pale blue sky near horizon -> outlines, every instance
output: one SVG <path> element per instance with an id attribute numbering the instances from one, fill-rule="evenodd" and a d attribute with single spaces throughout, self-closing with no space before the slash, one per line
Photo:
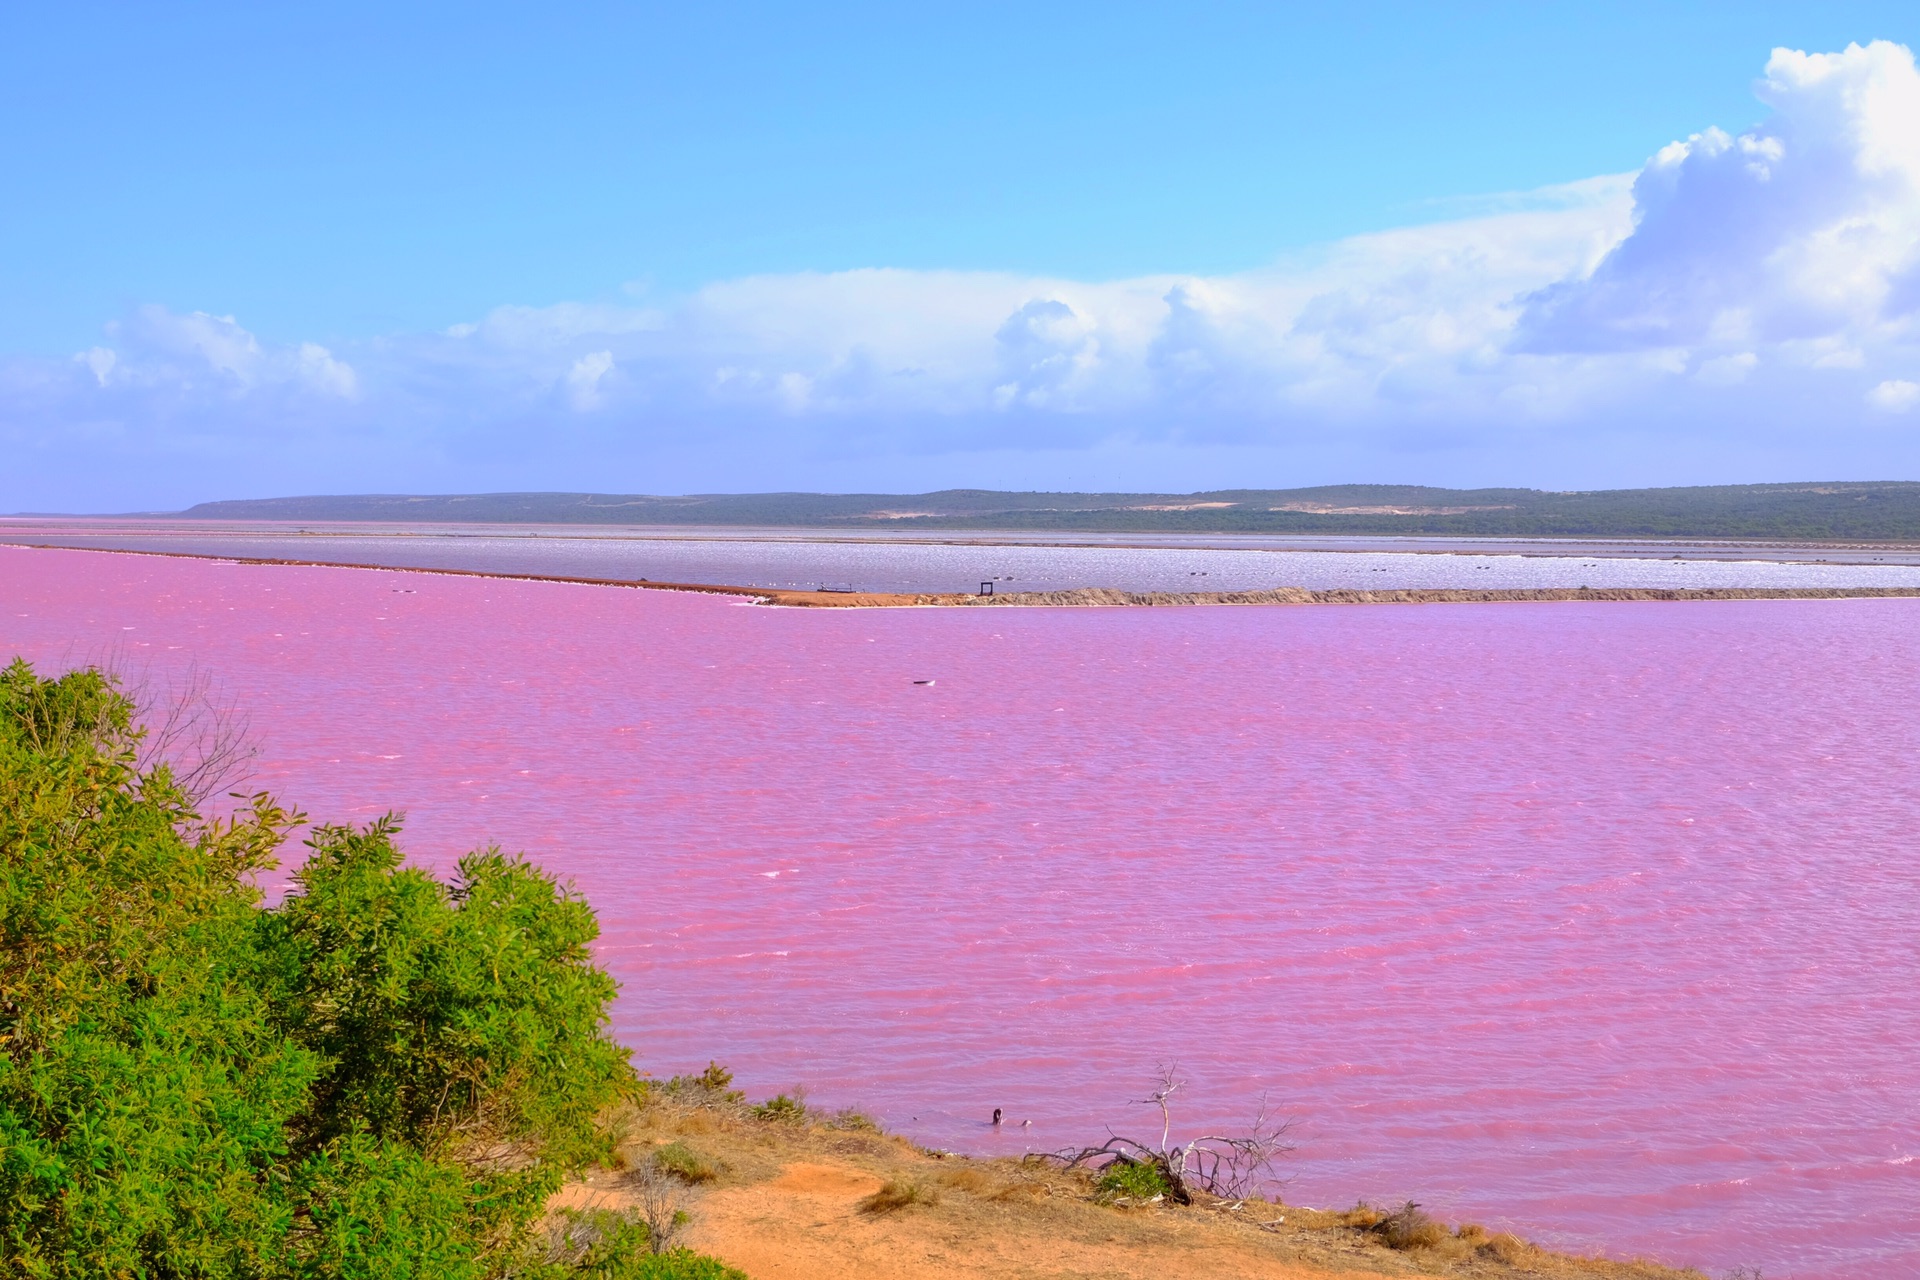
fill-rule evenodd
<path id="1" fill-rule="evenodd" d="M 962 5 L 342 3 L 324 6 L 80 3 L 0 12 L 0 509 L 154 509 L 209 498 L 320 491 L 1170 488 L 1375 481 L 1552 487 L 1920 475 L 1920 9 L 1891 3 Z"/>
<path id="2" fill-rule="evenodd" d="M 998 270 L 1089 279 L 1247 270 L 1303 246 L 1474 208 L 1474 198 L 1635 169 L 1663 144 L 1713 124 L 1735 133 L 1765 114 L 1750 86 L 1773 46 L 1816 49 L 1920 35 L 1920 9 L 1891 3 L 1158 5 L 338 4 L 319 6 L 95 4 L 11 8 L 0 45 L 0 169 L 13 193 L 0 207 L 0 351 L 64 352 L 97 340 L 102 325 L 139 303 L 236 315 L 265 338 L 332 341 L 469 321 L 495 305 L 624 298 L 746 275 L 875 267 Z"/>

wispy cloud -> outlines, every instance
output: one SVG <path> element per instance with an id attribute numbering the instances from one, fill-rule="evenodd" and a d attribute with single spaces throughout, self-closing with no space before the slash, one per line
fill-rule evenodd
<path id="1" fill-rule="evenodd" d="M 940 460 L 1102 451 L 1164 460 L 1169 450 L 1250 450 L 1281 468 L 1266 476 L 1218 475 L 1218 484 L 1332 478 L 1286 471 L 1284 461 L 1316 458 L 1353 478 L 1524 479 L 1704 479 L 1660 473 L 1668 458 L 1720 459 L 1738 479 L 1743 455 L 1804 475 L 1915 471 L 1920 444 L 1899 433 L 1920 393 L 1920 76 L 1906 47 L 1881 42 L 1828 55 L 1775 51 L 1759 88 L 1772 116 L 1737 137 L 1712 128 L 1661 149 L 1640 172 L 1481 201 L 1468 216 L 1343 241 L 1244 275 L 1089 282 L 992 273 L 876 269 L 727 280 L 655 306 L 504 307 L 447 331 L 323 346 L 265 344 L 232 318 L 143 307 L 70 362 L 14 361 L 0 369 L 0 429 L 24 467 L 3 500 L 29 506 L 36 477 L 73 483 L 74 457 L 223 494 L 404 485 L 447 489 L 514 483 L 653 488 L 833 483 L 832 476 L 973 481 Z M 1003 483 L 1048 483 L 1053 474 L 1002 474 Z M 1153 460 L 1131 482 L 1152 484 Z"/>

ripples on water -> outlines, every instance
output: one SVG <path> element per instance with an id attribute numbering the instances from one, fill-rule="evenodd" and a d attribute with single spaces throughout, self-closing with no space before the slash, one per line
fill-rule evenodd
<path id="1" fill-rule="evenodd" d="M 1916 931 L 1920 600 L 1089 610 L 782 611 L 715 598 L 549 584 L 0 549 L 5 646 L 48 664 L 116 647 L 131 660 L 211 668 L 265 729 L 267 785 L 331 820 L 408 810 L 408 847 L 435 864 L 494 839 L 575 878 L 601 912 L 604 960 L 624 983 L 615 1022 L 644 1065 L 665 1073 L 725 1061 L 758 1093 L 804 1083 L 826 1104 L 862 1103 L 920 1141 L 984 1151 L 1063 1146 L 1127 1123 L 1157 1061 L 1177 1057 L 1195 1080 L 1187 1121 L 1230 1122 L 1264 1092 L 1302 1120 L 1289 1197 L 1309 1203 L 1404 1199 L 1562 1244 L 1815 1278 L 1920 1274 Z M 995 1105 L 1034 1128 L 996 1136 L 984 1121 Z"/>

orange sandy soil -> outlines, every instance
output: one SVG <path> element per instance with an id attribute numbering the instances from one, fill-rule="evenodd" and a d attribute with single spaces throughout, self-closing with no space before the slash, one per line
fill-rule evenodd
<path id="1" fill-rule="evenodd" d="M 1465 1226 L 1424 1248 L 1398 1252 L 1367 1228 L 1381 1216 L 1375 1211 L 1324 1212 L 1261 1200 L 1217 1201 L 1186 1207 L 1102 1203 L 1089 1176 L 1045 1165 L 940 1155 L 864 1126 L 760 1119 L 736 1103 L 697 1105 L 670 1100 L 651 1102 L 631 1119 L 616 1167 L 569 1186 L 556 1197 L 556 1209 L 631 1208 L 633 1172 L 671 1141 L 698 1157 L 702 1180 L 685 1188 L 692 1221 L 683 1243 L 741 1269 L 752 1280 L 963 1280 L 1089 1277 L 1159 1279 L 1174 1274 L 1273 1280 L 1339 1280 L 1383 1276 L 1602 1278 L 1606 1280 L 1705 1280 L 1700 1274 L 1644 1263 L 1583 1259 L 1540 1250 L 1515 1238 Z M 921 1201 L 890 1210 L 863 1203 L 885 1185 L 916 1187 Z"/>

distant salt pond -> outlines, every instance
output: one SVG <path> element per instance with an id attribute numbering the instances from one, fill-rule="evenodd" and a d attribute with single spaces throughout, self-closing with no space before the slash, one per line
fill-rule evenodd
<path id="1" fill-rule="evenodd" d="M 111 654 L 126 668 L 200 666 L 251 712 L 265 747 L 260 782 L 323 820 L 363 820 L 399 808 L 415 858 L 444 868 L 462 851 L 496 840 L 577 881 L 604 922 L 599 955 L 622 982 L 615 1027 L 644 1068 L 670 1074 L 721 1060 L 757 1095 L 805 1084 L 823 1105 L 861 1104 L 918 1141 L 980 1152 L 1062 1147 L 1136 1127 L 1155 1065 L 1175 1059 L 1194 1081 L 1176 1116 L 1183 1126 L 1233 1124 L 1263 1095 L 1300 1120 L 1288 1198 L 1310 1204 L 1405 1201 L 1556 1244 L 1814 1280 L 1920 1276 L 1920 853 L 1920 599 L 1125 610 L 776 610 L 716 597 L 510 580 L 0 548 L 0 649 L 52 667 Z M 989 1126 L 993 1107 L 1032 1128 Z"/>
<path id="2" fill-rule="evenodd" d="M 1247 539 L 1247 548 L 1200 545 L 1134 546 L 1111 534 L 1089 546 L 976 539 L 954 542 L 837 536 L 817 531 L 556 530 L 513 526 L 321 526 L 313 533 L 293 525 L 219 529 L 205 525 L 32 523 L 0 521 L 0 541 L 150 550 L 203 555 L 487 571 L 505 573 L 808 589 L 847 586 L 878 592 L 969 592 L 990 581 L 997 591 L 1108 587 L 1140 591 L 1238 591 L 1290 586 L 1325 589 L 1620 587 L 1643 588 L 1920 586 L 1920 555 L 1856 549 L 1825 552 L 1779 547 L 1777 560 L 1755 559 L 1769 550 L 1692 544 L 1594 544 L 1591 555 L 1548 543 L 1491 544 L 1479 553 L 1464 539 L 1430 544 L 1410 539 Z M 1428 545 L 1456 548 L 1443 554 L 1416 549 Z M 1819 562 L 1822 553 L 1847 562 Z"/>

